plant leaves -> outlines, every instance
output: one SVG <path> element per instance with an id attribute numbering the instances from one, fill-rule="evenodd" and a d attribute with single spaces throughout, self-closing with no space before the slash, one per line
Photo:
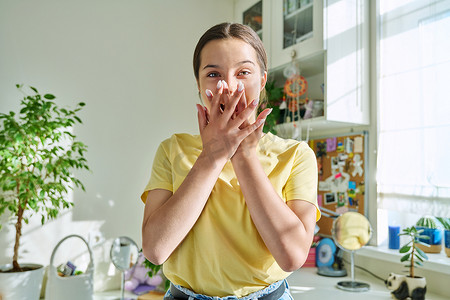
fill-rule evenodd
<path id="1" fill-rule="evenodd" d="M 428 256 L 425 254 L 426 253 L 419 248 L 416 248 L 417 254 L 424 258 L 426 260 L 428 260 Z"/>
<path id="2" fill-rule="evenodd" d="M 15 141 L 19 143 L 23 141 L 23 139 L 22 135 L 18 132 L 15 136 L 15 138 L 14 136 Z"/>
<path id="3" fill-rule="evenodd" d="M 419 260 L 423 262 L 424 260 L 423 259 L 419 254 L 415 253 L 414 256 Z"/>
<path id="4" fill-rule="evenodd" d="M 430 247 L 430 245 L 426 243 L 419 240 L 417 240 L 416 243 L 419 244 L 424 245 L 422 246 Z"/>
<path id="5" fill-rule="evenodd" d="M 405 255 L 401 258 L 401 262 L 405 262 L 405 261 L 409 260 L 410 256 L 410 253 L 409 253 Z"/>
<path id="6" fill-rule="evenodd" d="M 1 166 L 0 187 L 5 193 L 0 193 L 0 215 L 9 210 L 12 218 L 16 217 L 21 207 L 27 211 L 22 223 L 27 224 L 29 219 L 36 213 L 40 213 L 42 225 L 46 221 L 56 218 L 63 208 L 69 208 L 72 204 L 66 201 L 68 190 L 83 185 L 73 174 L 74 169 L 79 168 L 88 169 L 86 160 L 83 156 L 86 150 L 73 134 L 63 134 L 72 128 L 66 128 L 77 122 L 76 111 L 68 109 L 63 112 L 54 101 L 48 101 L 56 98 L 53 94 L 40 95 L 36 88 L 28 85 L 26 91 L 20 90 L 25 95 L 19 100 L 20 106 L 17 112 L 0 113 L 0 162 Z M 79 145 L 72 150 L 72 156 L 66 155 L 67 149 L 59 147 L 66 142 L 70 145 Z M 19 84 L 15 84 L 18 89 L 23 87 Z M 84 104 L 77 106 L 79 111 Z M 5 198 L 6 194 L 14 196 Z"/>
<path id="7" fill-rule="evenodd" d="M 411 247 L 411 246 L 406 245 L 402 247 L 399 251 L 401 253 L 405 253 L 410 251 Z"/>

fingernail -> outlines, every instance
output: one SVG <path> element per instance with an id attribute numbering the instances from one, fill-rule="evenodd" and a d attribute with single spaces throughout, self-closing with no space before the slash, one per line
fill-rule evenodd
<path id="1" fill-rule="evenodd" d="M 242 92 L 244 89 L 244 85 L 240 80 L 238 84 L 238 89 L 237 90 L 238 92 Z"/>
<path id="2" fill-rule="evenodd" d="M 257 121 L 257 127 L 261 126 L 265 121 L 265 119 L 261 119 Z"/>
<path id="3" fill-rule="evenodd" d="M 270 109 L 267 115 L 269 115 L 273 110 L 273 108 L 270 108 Z"/>
<path id="4" fill-rule="evenodd" d="M 213 95 L 211 90 L 207 89 L 206 88 L 205 93 L 207 97 L 212 97 Z"/>
<path id="5" fill-rule="evenodd" d="M 224 88 L 224 89 L 228 89 L 229 88 L 227 82 L 223 80 L 222 80 Z"/>
<path id="6" fill-rule="evenodd" d="M 219 80 L 217 84 L 217 89 L 220 89 L 222 86 L 222 80 Z"/>
<path id="7" fill-rule="evenodd" d="M 259 98 L 258 98 L 254 100 L 253 100 L 251 104 L 253 104 L 251 105 L 256 107 L 257 106 L 259 102 Z"/>

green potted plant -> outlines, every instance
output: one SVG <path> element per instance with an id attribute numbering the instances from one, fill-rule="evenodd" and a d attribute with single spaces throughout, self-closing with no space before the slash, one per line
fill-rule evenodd
<path id="1" fill-rule="evenodd" d="M 266 108 L 273 108 L 272 112 L 267 116 L 265 124 L 263 130 L 265 133 L 270 132 L 276 135 L 275 125 L 279 124 L 280 116 L 280 109 L 279 107 L 283 98 L 284 92 L 283 87 L 276 87 L 276 83 L 274 79 L 273 81 L 267 82 L 265 87 L 266 97 L 266 103 L 263 103 L 260 108 L 261 111 Z"/>
<path id="2" fill-rule="evenodd" d="M 446 218 L 438 217 L 437 218 L 441 223 L 443 225 L 444 231 L 444 238 L 445 252 L 448 257 L 450 257 L 450 218 Z"/>
<path id="3" fill-rule="evenodd" d="M 409 277 L 415 278 L 415 266 L 422 266 L 423 261 L 428 259 L 428 256 L 418 247 L 419 245 L 428 246 L 428 244 L 420 240 L 427 239 L 429 237 L 422 235 L 423 229 L 419 229 L 414 226 L 412 226 L 402 230 L 402 232 L 398 235 L 407 237 L 407 241 L 399 250 L 399 252 L 404 255 L 401 258 L 401 262 L 407 262 L 406 266 L 409 271 Z"/>
<path id="4" fill-rule="evenodd" d="M 416 228 L 423 231 L 422 235 L 429 237 L 426 239 L 421 238 L 421 241 L 426 243 L 430 246 L 426 246 L 419 244 L 418 247 L 422 250 L 427 253 L 440 253 L 442 249 L 442 225 L 436 217 L 427 215 L 420 218 L 416 223 Z"/>
<path id="5" fill-rule="evenodd" d="M 398 250 L 402 255 L 400 260 L 408 268 L 408 275 L 402 275 L 391 273 L 385 283 L 391 291 L 392 296 L 396 299 L 406 299 L 410 297 L 417 300 L 425 298 L 426 288 L 426 278 L 416 275 L 415 270 L 415 266 L 422 266 L 423 261 L 428 260 L 427 255 L 417 246 L 420 244 L 427 246 L 428 245 L 420 240 L 429 238 L 426 236 L 422 235 L 424 229 L 418 229 L 414 226 L 410 227 L 406 228 L 398 235 L 407 237 L 407 242 Z"/>
<path id="6" fill-rule="evenodd" d="M 15 239 L 12 260 L 12 264 L 0 266 L 0 288 L 4 300 L 11 299 L 39 299 L 40 289 L 43 273 L 43 266 L 35 264 L 23 264 L 18 262 L 20 253 L 20 241 L 23 223 L 28 224 L 29 217 L 40 213 L 42 225 L 48 220 L 56 218 L 61 210 L 69 208 L 74 204 L 67 199 L 67 192 L 75 187 L 84 188 L 83 184 L 71 173 L 77 169 L 89 170 L 86 160 L 84 156 L 87 149 L 86 145 L 79 141 L 71 131 L 72 127 L 81 121 L 77 114 L 85 104 L 80 102 L 74 110 L 59 107 L 55 101 L 55 96 L 51 94 L 40 94 L 36 88 L 30 87 L 32 95 L 25 93 L 22 85 L 16 86 L 24 95 L 20 107 L 20 112 L 0 113 L 0 216 L 9 211 L 10 218 L 15 224 Z"/>

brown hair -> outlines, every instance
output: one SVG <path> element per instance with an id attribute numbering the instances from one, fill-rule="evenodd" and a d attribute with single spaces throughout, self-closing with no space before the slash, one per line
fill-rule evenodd
<path id="1" fill-rule="evenodd" d="M 267 55 L 261 40 L 254 30 L 248 26 L 237 23 L 222 23 L 214 26 L 209 29 L 202 35 L 197 44 L 193 56 L 193 64 L 194 74 L 197 81 L 199 80 L 200 58 L 201 52 L 205 45 L 212 40 L 236 38 L 241 40 L 253 47 L 256 52 L 259 65 L 263 74 L 267 69 Z M 262 101 L 265 97 L 265 88 L 260 95 Z"/>

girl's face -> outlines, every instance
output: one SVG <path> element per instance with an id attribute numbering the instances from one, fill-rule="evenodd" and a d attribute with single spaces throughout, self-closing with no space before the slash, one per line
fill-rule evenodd
<path id="1" fill-rule="evenodd" d="M 251 45 L 239 39 L 231 38 L 232 39 L 214 40 L 207 43 L 202 50 L 200 56 L 200 61 L 199 78 L 197 83 L 204 105 L 210 110 L 210 101 L 206 95 L 205 90 L 208 89 L 216 93 L 218 80 L 223 80 L 227 82 L 229 88 L 229 92 L 233 93 L 237 90 L 239 81 L 243 83 L 245 89 L 246 103 L 248 105 L 254 100 L 259 98 L 260 93 L 264 88 L 267 77 L 267 72 L 262 72 L 258 62 L 256 52 Z M 253 115 L 250 121 L 254 121 L 255 116 Z"/>

